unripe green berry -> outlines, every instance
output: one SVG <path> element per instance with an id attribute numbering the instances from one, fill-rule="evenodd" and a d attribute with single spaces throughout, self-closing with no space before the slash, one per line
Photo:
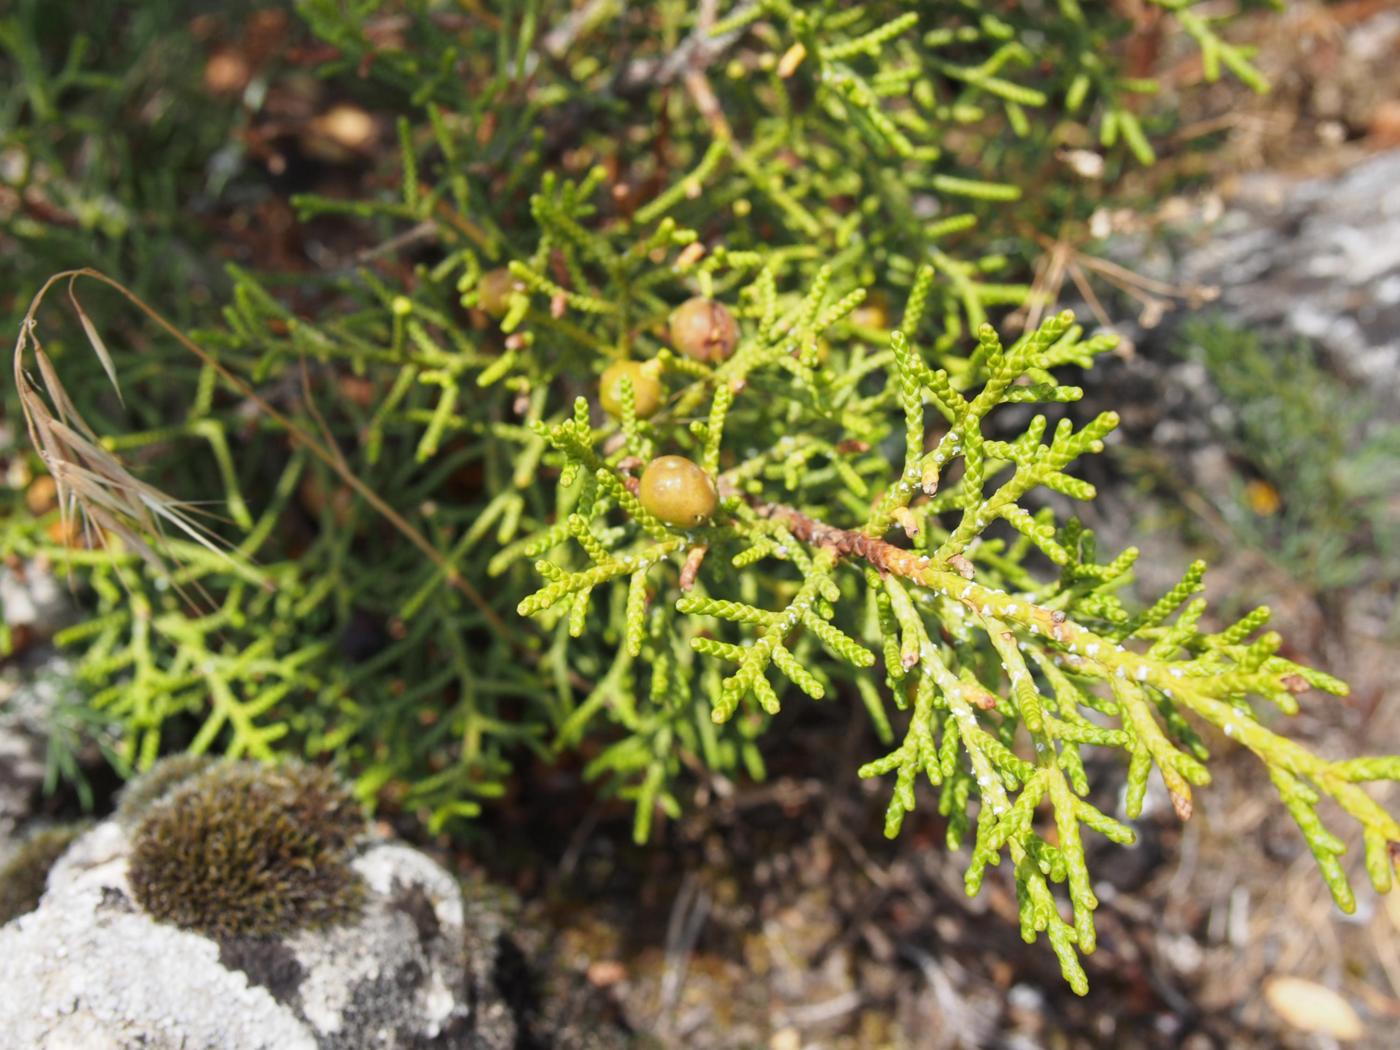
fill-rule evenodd
<path id="1" fill-rule="evenodd" d="M 879 292 L 874 292 L 852 311 L 850 319 L 853 324 L 866 328 L 885 330 L 889 329 L 890 313 L 888 298 Z"/>
<path id="2" fill-rule="evenodd" d="M 653 460 L 646 468 L 641 478 L 639 498 L 644 508 L 667 524 L 681 528 L 697 527 L 707 522 L 717 507 L 718 497 L 714 482 L 696 463 L 682 456 L 668 455 Z"/>
<path id="3" fill-rule="evenodd" d="M 735 318 L 725 306 L 713 300 L 702 297 L 694 297 L 680 305 L 671 315 L 669 329 L 670 343 L 678 351 L 694 359 L 707 362 L 717 362 L 729 357 L 738 341 L 739 331 Z"/>
<path id="4" fill-rule="evenodd" d="M 664 391 L 658 375 L 659 370 L 655 363 L 625 360 L 615 362 L 604 371 L 600 380 L 599 399 L 604 410 L 616 419 L 622 416 L 622 382 L 625 378 L 631 382 L 636 414 L 639 418 L 648 418 L 656 412 L 662 403 Z"/>
<path id="5" fill-rule="evenodd" d="M 494 317 L 503 317 L 508 309 L 511 296 L 517 289 L 518 285 L 516 280 L 507 268 L 498 268 L 483 273 L 478 282 L 478 306 L 488 314 Z"/>

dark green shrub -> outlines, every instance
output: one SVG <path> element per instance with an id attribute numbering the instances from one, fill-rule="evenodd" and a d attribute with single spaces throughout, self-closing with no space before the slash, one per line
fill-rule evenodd
<path id="1" fill-rule="evenodd" d="M 196 11 L 184 0 L 86 0 L 81 4 L 15 0 L 0 7 L 0 261 L 0 315 L 11 325 L 21 316 L 34 281 L 77 261 L 127 275 L 133 286 L 167 304 L 171 312 L 185 319 L 225 286 L 222 273 L 207 248 L 209 231 L 225 204 L 225 194 L 247 191 L 234 141 L 247 115 L 234 96 L 210 93 L 201 81 L 206 47 L 188 31 Z M 232 0 L 216 5 L 226 33 L 237 38 L 253 0 Z"/>

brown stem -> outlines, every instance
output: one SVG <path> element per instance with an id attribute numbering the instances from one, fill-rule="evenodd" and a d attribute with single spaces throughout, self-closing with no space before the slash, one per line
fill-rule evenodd
<path id="1" fill-rule="evenodd" d="M 842 557 L 855 556 L 866 561 L 882 573 L 914 578 L 930 563 L 926 560 L 920 562 L 921 556 L 883 540 L 855 531 L 832 526 L 809 517 L 794 508 L 779 504 L 755 503 L 753 508 L 760 516 L 782 522 L 796 538 L 806 543 L 830 549 Z"/>
<path id="2" fill-rule="evenodd" d="M 972 564 L 960 555 L 940 561 L 855 530 L 844 529 L 818 521 L 789 506 L 755 501 L 751 504 L 760 516 L 783 523 L 799 541 L 833 551 L 840 557 L 858 557 L 882 573 L 900 577 L 936 591 L 963 603 L 982 616 L 995 609 L 999 616 L 1058 643 L 1079 640 L 1102 643 L 1104 651 L 1113 646 L 1067 619 L 1064 612 L 1043 607 L 972 582 Z M 1097 662 L 1116 666 L 1116 657 L 1107 653 Z M 1135 654 L 1124 654 L 1135 659 Z"/>

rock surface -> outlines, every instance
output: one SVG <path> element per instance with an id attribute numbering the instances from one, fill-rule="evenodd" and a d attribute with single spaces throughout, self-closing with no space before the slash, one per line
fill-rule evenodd
<path id="1" fill-rule="evenodd" d="M 30 816 L 43 779 L 44 769 L 41 739 L 13 724 L 12 720 L 0 718 L 0 864 L 4 863 L 13 847 L 18 832 Z"/>
<path id="2" fill-rule="evenodd" d="M 1126 303 L 1110 311 L 1136 352 L 1121 358 L 1107 357 L 1085 377 L 1085 413 L 1111 407 L 1123 416 L 1119 440 L 1128 448 L 1160 455 L 1196 492 L 1226 494 L 1237 482 L 1239 466 L 1221 438 L 1235 429 L 1239 407 L 1230 403 L 1202 362 L 1189 352 L 1191 339 L 1184 326 L 1205 314 L 1284 346 L 1303 344 L 1316 350 L 1318 364 L 1342 389 L 1356 391 L 1355 408 L 1367 418 L 1352 437 L 1359 441 L 1400 421 L 1400 149 L 1376 154 L 1337 175 L 1302 179 L 1264 171 L 1239 177 L 1226 203 L 1209 194 L 1192 204 L 1180 198 L 1155 233 L 1140 231 L 1111 239 L 1106 252 L 1113 261 L 1148 277 L 1182 289 L 1215 289 L 1211 306 L 1199 312 L 1184 307 L 1167 312 L 1161 324 L 1148 328 L 1127 319 Z M 1103 508 L 1113 502 L 1114 484 L 1102 484 Z M 1287 381 L 1287 364 L 1280 363 L 1280 383 Z M 1127 543 L 1129 529 L 1113 540 Z"/>
<path id="3" fill-rule="evenodd" d="M 510 1047 L 517 1044 L 513 1013 L 492 1001 L 499 993 L 471 979 L 484 960 L 467 958 L 472 931 L 467 929 L 462 893 L 453 877 L 426 856 L 400 845 L 372 844 L 352 862 L 368 889 L 363 914 L 351 925 L 266 939 L 214 940 L 153 921 L 137 909 L 126 882 L 128 841 L 124 829 L 109 820 L 79 839 L 50 873 L 48 889 L 38 909 L 0 930 L 0 1028 L 6 1045 L 35 1050 L 224 1050 L 340 1050 L 411 1047 Z"/>
<path id="4" fill-rule="evenodd" d="M 1375 155 L 1335 176 L 1301 179 L 1270 172 L 1253 173 L 1237 179 L 1227 203 L 1210 194 L 1193 203 L 1175 198 L 1155 233 L 1142 230 L 1113 237 L 1105 250 L 1110 259 L 1144 276 L 1184 290 L 1213 289 L 1213 301 L 1205 313 L 1221 316 L 1234 326 L 1288 341 L 1304 341 L 1318 348 L 1327 366 L 1343 381 L 1365 389 L 1388 420 L 1400 419 L 1400 149 Z M 1162 324 L 1149 327 L 1130 321 L 1131 311 L 1125 302 L 1111 311 L 1118 329 L 1139 352 L 1128 361 L 1105 359 L 1085 377 L 1091 391 L 1110 386 L 1125 414 L 1125 426 L 1155 444 L 1176 445 L 1180 426 L 1195 423 L 1203 441 L 1209 414 L 1221 411 L 1204 370 L 1169 350 L 1196 312 L 1185 307 L 1167 312 Z M 1154 424 L 1166 420 L 1166 432 L 1153 432 Z M 1083 304 L 1074 303 L 1081 316 L 1090 316 Z"/>
<path id="5" fill-rule="evenodd" d="M 1347 378 L 1370 384 L 1390 396 L 1400 396 L 1400 149 L 1378 154 L 1335 177 L 1292 181 L 1266 173 L 1243 177 L 1221 222 L 1208 231 L 1208 239 L 1181 256 L 1177 273 L 1181 281 L 1219 286 L 1221 308 L 1241 322 L 1273 328 L 1317 342 Z"/>
<path id="6" fill-rule="evenodd" d="M 25 823 L 32 817 L 44 778 L 46 741 L 53 711 L 62 691 L 69 686 L 70 664 L 49 646 L 41 643 L 13 660 L 0 675 L 0 864 L 6 859 Z M 0 612 L 15 641 L 47 638 L 71 617 L 71 603 L 61 581 L 46 569 L 32 563 L 20 568 L 0 565 Z"/>
<path id="7" fill-rule="evenodd" d="M 0 864 L 23 834 L 25 827 L 41 810 L 41 791 L 45 777 L 46 754 L 55 710 L 74 688 L 71 662 L 47 648 L 26 655 L 0 679 Z"/>

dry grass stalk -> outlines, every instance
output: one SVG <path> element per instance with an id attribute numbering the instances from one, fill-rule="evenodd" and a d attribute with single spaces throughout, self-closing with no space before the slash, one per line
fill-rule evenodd
<path id="1" fill-rule="evenodd" d="M 113 454 L 101 446 L 100 439 L 74 406 L 37 334 L 37 310 L 49 288 L 67 277 L 69 297 L 92 348 L 120 399 L 121 391 L 113 360 L 90 317 L 83 309 L 72 287 L 81 271 L 55 275 L 35 295 L 21 325 L 13 357 L 14 378 L 30 440 L 54 480 L 64 535 L 69 534 L 75 517 L 81 521 L 81 533 L 87 546 L 107 546 L 112 536 L 162 574 L 168 574 L 168 567 L 160 552 L 167 524 L 213 552 L 224 553 L 216 536 L 194 519 L 192 507 L 133 476 Z M 40 378 L 37 382 L 26 367 L 26 351 L 31 352 Z"/>
<path id="2" fill-rule="evenodd" d="M 117 291 L 183 347 L 198 358 L 321 461 L 433 562 L 447 583 L 462 592 L 504 637 L 512 634 L 483 597 L 408 520 L 363 482 L 334 447 L 328 447 L 305 427 L 284 414 L 125 286 L 97 270 L 82 268 L 54 274 L 35 294 L 20 326 L 13 358 L 14 377 L 31 442 L 55 480 L 64 528 L 76 517 L 81 520 L 83 535 L 91 545 L 105 545 L 113 535 L 161 574 L 168 574 L 165 529 L 171 526 L 206 548 L 229 557 L 216 535 L 193 518 L 195 508 L 138 479 L 106 448 L 71 401 L 39 339 L 37 313 L 50 288 L 66 279 L 70 298 L 84 332 L 120 398 L 121 394 L 114 362 L 96 328 L 74 294 L 73 286 L 80 276 L 94 279 Z M 40 378 L 37 382 L 25 363 L 31 353 Z"/>

